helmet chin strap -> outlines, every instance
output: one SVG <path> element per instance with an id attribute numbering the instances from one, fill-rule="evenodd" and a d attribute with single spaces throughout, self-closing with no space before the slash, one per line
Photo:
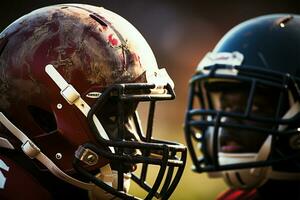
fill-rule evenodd
<path id="1" fill-rule="evenodd" d="M 292 173 L 276 171 L 273 170 L 272 167 L 257 167 L 259 168 L 242 169 L 234 170 L 230 170 L 222 172 L 223 173 L 223 177 L 228 185 L 233 188 L 251 188 L 258 187 L 264 184 L 268 179 L 281 180 L 300 180 L 300 173 Z M 258 153 L 225 153 L 219 152 L 219 161 L 220 165 L 236 164 L 250 162 L 263 161 L 267 159 L 270 153 L 272 140 L 272 135 L 269 135 L 263 144 Z M 294 102 L 290 109 L 286 113 L 281 119 L 287 119 L 292 117 L 296 115 L 300 110 L 300 106 L 299 102 Z M 284 130 L 288 127 L 284 125 L 280 125 L 278 128 L 279 132 Z"/>
<path id="2" fill-rule="evenodd" d="M 92 199 L 97 199 L 102 197 L 109 196 L 112 198 L 117 198 L 109 193 L 98 187 L 94 184 L 81 181 L 70 176 L 60 169 L 50 158 L 46 156 L 34 142 L 29 139 L 26 134 L 19 129 L 8 119 L 5 116 L 1 111 L 0 113 L 0 122 L 15 136 L 22 142 L 21 148 L 26 155 L 32 159 L 36 159 L 40 162 L 54 175 L 60 179 L 66 182 L 82 189 L 88 190 L 90 195 Z M 75 89 L 72 85 L 68 84 L 64 79 L 52 65 L 47 65 L 45 69 L 47 73 L 51 78 L 58 86 L 61 90 L 61 94 L 66 100 L 70 105 L 74 104 L 86 117 L 90 109 L 89 105 L 81 98 L 79 93 Z M 108 164 L 100 169 L 100 173 L 96 177 L 100 179 L 108 185 L 117 189 L 118 173 L 119 172 L 111 170 L 110 164 Z M 103 138 L 109 140 L 109 138 L 106 133 L 98 118 L 94 114 L 93 119 L 99 132 Z M 124 174 L 124 188 L 125 192 L 128 192 L 131 178 L 130 174 Z M 0 146 L 11 148 L 9 149 L 14 149 L 11 144 L 6 142 L 5 145 Z M 115 152 L 113 147 L 109 147 L 112 152 Z"/>
<path id="3" fill-rule="evenodd" d="M 67 83 L 67 82 L 51 64 L 49 64 L 45 66 L 45 71 L 61 90 L 61 94 L 64 98 L 70 105 L 74 105 L 87 117 L 89 110 L 90 112 L 90 107 L 80 96 L 80 95 L 73 86 Z M 101 168 L 100 169 L 101 173 L 96 176 L 99 178 L 108 185 L 112 187 L 117 188 L 116 184 L 118 179 L 117 172 L 112 170 L 109 164 L 108 164 Z M 96 126 L 101 137 L 107 140 L 109 140 L 109 138 L 105 130 L 99 120 L 94 114 L 93 116 L 93 120 Z M 128 175 L 124 174 L 124 190 L 129 190 L 130 182 L 130 178 Z M 107 193 L 100 188 L 95 190 L 96 189 L 92 190 L 91 194 L 98 196 Z M 109 147 L 112 153 L 116 153 L 113 147 Z"/>
<path id="4" fill-rule="evenodd" d="M 87 117 L 88 113 L 90 110 L 90 106 L 82 99 L 80 95 L 72 85 L 67 83 L 66 81 L 59 73 L 54 67 L 53 65 L 49 64 L 45 66 L 45 71 L 61 90 L 60 92 L 61 94 L 64 98 L 70 105 L 74 105 Z M 99 120 L 94 114 L 93 116 L 93 120 L 102 138 L 109 140 L 109 138 L 105 130 Z M 109 147 L 113 154 L 115 151 L 113 147 Z"/>
<path id="5" fill-rule="evenodd" d="M 23 143 L 21 147 L 23 151 L 26 155 L 32 159 L 37 159 L 41 163 L 54 175 L 60 179 L 68 183 L 85 190 L 89 191 L 90 195 L 94 195 L 94 199 L 103 199 L 98 197 L 104 196 L 102 195 L 113 197 L 113 195 L 105 191 L 94 184 L 81 181 L 70 176 L 64 172 L 48 157 L 42 152 L 39 147 L 32 142 L 27 136 L 26 134 L 19 129 L 9 120 L 5 116 L 1 111 L 0 114 L 0 122 L 15 136 Z M 109 164 L 101 168 L 100 169 L 100 173 L 95 176 L 108 185 L 114 188 L 117 188 L 118 172 L 112 170 Z M 130 186 L 130 182 L 131 178 L 130 174 L 124 174 L 124 192 L 128 192 Z"/>
<path id="6" fill-rule="evenodd" d="M 100 169 L 101 173 L 100 173 L 95 176 L 104 182 L 108 185 L 114 188 L 117 188 L 118 180 L 118 172 L 114 170 L 111 170 L 110 166 L 108 165 L 105 166 Z M 98 187 L 94 187 L 93 190 L 89 190 L 89 196 L 90 200 L 110 199 L 120 199 L 118 198 L 117 198 L 113 195 L 105 191 Z M 125 173 L 124 176 L 124 183 L 123 188 L 125 193 L 128 193 L 130 187 L 131 175 L 130 173 Z"/>
<path id="7" fill-rule="evenodd" d="M 270 174 L 271 167 L 258 167 L 260 168 L 242 169 L 234 170 L 230 170 L 222 172 L 223 173 L 223 177 L 228 185 L 233 188 L 250 188 L 257 187 L 263 184 L 267 179 L 269 172 Z M 223 152 L 218 153 L 219 157 L 219 161 L 220 165 L 224 165 L 244 163 L 251 162 L 262 161 L 267 159 L 269 155 L 271 147 L 272 139 L 272 135 L 269 135 L 263 144 L 258 153 L 221 153 Z"/>
<path id="8" fill-rule="evenodd" d="M 0 112 L 0 122 L 15 136 L 22 142 L 22 146 L 21 147 L 23 151 L 26 155 L 32 159 L 36 159 L 42 163 L 50 172 L 60 179 L 80 188 L 87 190 L 92 190 L 95 186 L 94 184 L 83 182 L 72 177 L 66 174 L 53 163 L 51 159 L 50 159 L 44 154 L 42 152 L 28 137 L 9 120 L 6 118 L 2 112 Z"/>

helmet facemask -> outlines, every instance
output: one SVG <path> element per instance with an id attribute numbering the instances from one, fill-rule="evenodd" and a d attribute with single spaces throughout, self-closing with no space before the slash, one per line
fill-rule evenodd
<path id="1" fill-rule="evenodd" d="M 156 100 L 166 100 L 174 98 L 174 94 L 170 85 L 165 85 L 166 94 L 151 94 L 151 89 L 154 89 L 155 84 L 129 84 L 115 85 L 105 90 L 100 97 L 91 108 L 87 118 L 91 128 L 96 135 L 97 139 L 101 146 L 112 147 L 115 151 L 114 153 L 106 149 L 100 149 L 95 145 L 88 143 L 79 148 L 79 151 L 85 152 L 88 149 L 94 152 L 100 157 L 104 157 L 110 161 L 111 168 L 117 172 L 117 184 L 115 189 L 106 187 L 101 181 L 91 174 L 81 165 L 84 161 L 80 162 L 79 155 L 74 161 L 74 166 L 76 170 L 88 178 L 97 185 L 107 189 L 112 193 L 116 193 L 116 196 L 125 197 L 120 191 L 124 191 L 124 176 L 128 176 L 131 171 L 130 178 L 143 188 L 148 193 L 146 198 L 165 198 L 171 194 L 178 182 L 184 168 L 185 152 L 184 148 L 180 147 L 175 143 L 153 139 L 152 134 L 153 120 Z M 144 135 L 138 114 L 136 110 L 137 102 L 141 101 L 145 102 L 149 101 L 149 108 L 147 129 Z M 103 123 L 106 130 L 110 137 L 109 130 L 115 133 L 109 141 L 101 137 L 93 119 L 93 115 L 99 116 L 100 121 L 105 120 L 110 120 L 114 121 L 109 128 Z M 152 165 L 159 168 L 157 176 L 152 185 L 147 185 L 148 172 Z M 107 115 L 105 119 L 101 116 L 108 104 L 113 104 L 116 102 L 117 112 L 113 112 Z M 140 175 L 133 172 L 136 170 L 137 164 L 141 164 Z M 152 179 L 154 175 L 151 173 Z"/>
<path id="2" fill-rule="evenodd" d="M 299 98 L 296 82 L 288 75 L 282 75 L 278 73 L 263 70 L 249 66 L 237 66 L 223 65 L 219 64 L 202 68 L 200 73 L 196 74 L 191 80 L 189 105 L 186 117 L 186 125 L 185 129 L 187 141 L 194 165 L 194 170 L 198 172 L 208 172 L 213 177 L 222 175 L 226 181 L 231 187 L 244 188 L 258 187 L 270 178 L 280 179 L 279 176 L 273 176 L 275 170 L 270 167 L 265 167 L 291 159 L 295 159 L 298 155 L 295 151 L 291 151 L 289 145 L 281 144 L 285 137 L 286 142 L 296 131 L 293 125 L 298 119 L 299 106 L 297 102 Z M 197 148 L 198 144 L 202 144 Z"/>
<path id="3" fill-rule="evenodd" d="M 186 141 L 197 172 L 209 172 L 209 175 L 218 176 L 223 175 L 231 187 L 244 188 L 259 188 L 266 180 L 277 179 L 269 182 L 272 189 L 276 180 L 287 182 L 286 180 L 300 180 L 299 149 L 299 120 L 299 101 L 300 93 L 299 86 L 300 80 L 298 43 L 299 39 L 299 16 L 291 14 L 271 14 L 250 19 L 235 26 L 224 35 L 212 50 L 200 62 L 195 73 L 190 82 L 190 93 L 185 125 Z M 227 84 L 235 82 L 231 88 L 232 91 L 245 86 L 247 90 L 243 90 L 244 100 L 238 103 L 243 108 L 239 110 L 233 109 L 229 110 L 213 107 L 213 97 L 209 97 L 214 88 L 209 88 L 213 81 L 217 84 L 215 89 L 221 90 L 226 89 L 221 87 L 222 82 Z M 260 92 L 266 102 L 262 109 L 267 115 L 255 112 L 255 100 Z M 222 132 L 228 132 L 236 138 L 248 138 L 250 146 L 240 139 L 222 139 Z M 195 148 L 197 144 L 202 144 L 199 148 Z"/>
<path id="4" fill-rule="evenodd" d="M 144 198 L 150 199 L 154 197 L 166 199 L 172 194 L 183 172 L 186 159 L 186 149 L 183 145 L 167 141 L 162 141 L 152 138 L 152 131 L 155 102 L 161 100 L 171 100 L 175 98 L 173 82 L 164 69 L 159 69 L 153 52 L 146 41 L 133 25 L 117 14 L 101 7 L 79 4 L 61 4 L 42 8 L 34 11 L 15 21 L 1 33 L 4 39 L 0 41 L 0 58 L 1 64 L 0 75 L 0 88 L 1 92 L 0 107 L 1 132 L 5 129 L 2 147 L 24 151 L 27 156 L 42 163 L 39 169 L 43 170 L 47 168 L 52 174 L 66 182 L 83 189 L 91 191 L 91 195 L 102 193 L 110 194 L 98 197 L 102 198 L 139 199 L 128 192 L 130 179 L 134 181 L 145 191 Z M 145 135 L 141 130 L 136 109 L 137 105 L 143 101 L 150 102 L 149 121 Z M 152 184 L 148 182 L 148 170 L 152 166 L 159 169 Z M 141 175 L 132 174 L 137 165 L 142 165 Z M 20 149 L 20 140 L 23 145 Z"/>

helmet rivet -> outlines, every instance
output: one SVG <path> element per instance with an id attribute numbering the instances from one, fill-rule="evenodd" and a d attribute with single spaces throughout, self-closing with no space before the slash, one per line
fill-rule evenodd
<path id="1" fill-rule="evenodd" d="M 57 109 L 62 109 L 63 105 L 62 107 L 62 104 L 58 103 L 60 104 L 57 104 Z"/>
<path id="2" fill-rule="evenodd" d="M 91 163 L 94 163 L 97 158 L 95 158 L 97 157 L 92 154 L 91 154 L 87 156 L 87 161 Z"/>
<path id="3" fill-rule="evenodd" d="M 55 158 L 56 156 L 56 159 L 60 160 L 62 158 L 62 154 L 60 153 L 56 153 Z"/>

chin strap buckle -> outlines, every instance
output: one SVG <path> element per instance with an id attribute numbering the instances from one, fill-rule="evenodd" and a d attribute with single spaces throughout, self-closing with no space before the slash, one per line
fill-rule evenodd
<path id="1" fill-rule="evenodd" d="M 60 92 L 61 94 L 67 102 L 71 105 L 75 103 L 80 97 L 80 95 L 72 85 L 68 84 L 66 88 L 65 88 Z"/>
<path id="2" fill-rule="evenodd" d="M 80 160 L 86 164 L 90 166 L 92 166 L 96 164 L 97 164 L 99 159 L 97 154 L 93 151 L 87 148 L 85 148 L 81 146 L 78 146 L 80 147 L 76 150 L 75 155 L 75 157 Z"/>
<path id="3" fill-rule="evenodd" d="M 37 158 L 35 157 L 39 155 L 41 151 L 40 150 L 32 141 L 28 140 L 21 146 L 21 147 L 24 153 L 32 159 Z"/>

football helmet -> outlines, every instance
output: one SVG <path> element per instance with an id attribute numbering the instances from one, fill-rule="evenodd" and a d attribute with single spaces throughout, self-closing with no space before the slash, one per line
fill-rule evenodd
<path id="1" fill-rule="evenodd" d="M 194 165 L 195 172 L 208 172 L 208 176 L 215 177 L 222 176 L 229 185 L 234 188 L 252 188 L 261 187 L 268 179 L 283 180 L 300 180 L 300 142 L 299 132 L 300 122 L 300 92 L 299 88 L 300 80 L 300 64 L 299 55 L 300 33 L 300 15 L 274 14 L 259 17 L 243 22 L 232 29 L 221 39 L 214 49 L 201 60 L 190 82 L 189 98 L 185 122 L 185 133 L 187 145 Z"/>
<path id="2" fill-rule="evenodd" d="M 164 69 L 159 69 L 152 51 L 142 35 L 126 20 L 117 14 L 101 7 L 79 4 L 59 4 L 38 9 L 20 18 L 7 27 L 0 35 L 0 89 L 1 93 L 0 102 L 0 133 L 0 147 L 17 151 L 21 150 L 35 162 L 41 170 L 47 170 L 66 182 L 91 192 L 100 198 L 140 199 L 128 191 L 131 179 L 146 191 L 145 199 L 159 198 L 166 199 L 172 194 L 182 175 L 186 159 L 186 149 L 183 145 L 173 142 L 154 139 L 152 135 L 153 120 L 156 102 L 162 100 L 171 100 L 175 98 L 173 82 Z M 149 108 L 147 128 L 144 134 L 136 108 L 140 102 L 149 102 Z M 156 174 L 147 175 L 151 167 L 158 169 Z M 149 175 L 153 182 L 147 182 Z"/>

